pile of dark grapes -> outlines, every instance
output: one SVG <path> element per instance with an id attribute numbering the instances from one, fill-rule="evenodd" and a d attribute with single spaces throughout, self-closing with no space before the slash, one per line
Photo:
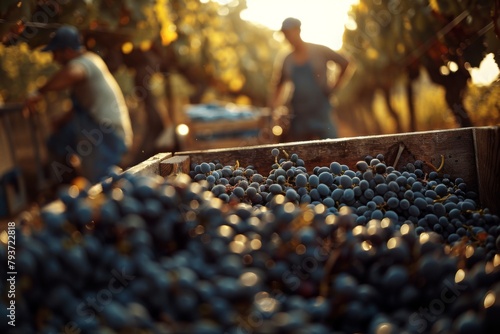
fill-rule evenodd
<path id="1" fill-rule="evenodd" d="M 414 161 L 399 172 L 386 164 L 381 154 L 359 161 L 354 169 L 337 162 L 308 171 L 299 156 L 273 148 L 270 156 L 275 160 L 267 174 L 261 174 L 251 166 L 229 166 L 217 161 L 194 164 L 190 173 L 165 178 L 113 172 L 98 193 L 86 186 L 72 186 L 60 192 L 63 211 L 49 207 L 42 211 L 40 219 L 18 224 L 16 232 L 17 269 L 16 330 L 22 333 L 325 333 L 497 333 L 500 322 L 500 218 L 478 205 L 477 194 L 468 190 L 464 180 L 433 170 L 427 173 L 424 162 Z M 5 274 L 1 273 L 0 289 L 7 290 Z M 0 325 L 1 332 L 12 331 L 4 320 Z M 6 252 L 4 246 L 0 250 L 0 260 L 6 263 Z M 7 312 L 6 300 L 0 299 L 0 310 Z"/>
<path id="2" fill-rule="evenodd" d="M 424 232 L 435 232 L 443 237 L 444 242 L 453 245 L 463 242 L 475 243 L 490 261 L 497 252 L 497 247 L 500 241 L 495 239 L 500 234 L 499 219 L 486 208 L 480 208 L 477 202 L 478 195 L 472 191 L 468 191 L 467 186 L 462 178 L 451 179 L 450 175 L 444 174 L 440 175 L 435 169 L 428 173 L 424 172 L 425 163 L 418 160 L 405 166 L 403 172 L 385 164 L 383 155 L 367 156 L 356 164 L 356 171 L 338 162 L 333 162 L 328 166 L 317 166 L 309 173 L 304 166 L 304 162 L 295 153 L 279 159 L 280 151 L 276 147 L 271 153 L 277 159 L 268 175 L 264 176 L 256 172 L 252 166 L 242 167 L 224 166 L 216 162 L 195 164 L 190 174 L 195 181 L 206 180 L 209 189 L 218 197 L 227 202 L 246 203 L 256 206 L 267 206 L 277 194 L 284 195 L 287 201 L 297 205 L 313 207 L 322 203 L 329 212 L 336 214 L 343 207 L 349 208 L 356 225 L 365 225 L 372 219 L 381 220 L 388 217 L 397 229 L 405 223 L 412 223 L 418 236 Z"/>

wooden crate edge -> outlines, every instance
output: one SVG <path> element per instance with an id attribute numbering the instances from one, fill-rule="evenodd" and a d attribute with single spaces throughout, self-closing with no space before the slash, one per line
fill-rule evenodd
<path id="1" fill-rule="evenodd" d="M 474 129 L 473 133 L 474 137 L 475 161 L 477 171 L 478 189 L 481 207 L 487 208 L 493 213 L 500 214 L 500 200 L 499 196 L 500 192 L 500 127 L 497 126 L 493 127 L 484 127 Z"/>

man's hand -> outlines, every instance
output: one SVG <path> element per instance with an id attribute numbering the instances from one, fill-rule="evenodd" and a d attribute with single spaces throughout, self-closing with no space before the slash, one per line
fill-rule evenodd
<path id="1" fill-rule="evenodd" d="M 26 117 L 28 117 L 36 111 L 36 104 L 42 100 L 43 99 L 43 95 L 37 90 L 31 92 L 26 96 L 25 103 L 25 108 L 22 114 Z"/>
<path id="2" fill-rule="evenodd" d="M 36 103 L 43 99 L 43 95 L 37 90 L 36 90 L 29 93 L 28 94 L 26 98 L 26 102 L 29 103 Z"/>

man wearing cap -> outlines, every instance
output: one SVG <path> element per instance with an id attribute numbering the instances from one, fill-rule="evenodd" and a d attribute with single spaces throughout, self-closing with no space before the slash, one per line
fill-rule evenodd
<path id="1" fill-rule="evenodd" d="M 295 141 L 332 138 L 337 138 L 337 130 L 332 118 L 332 107 L 329 96 L 339 88 L 344 78 L 349 62 L 345 57 L 325 46 L 304 42 L 301 37 L 301 21 L 295 18 L 287 18 L 282 23 L 281 31 L 292 47 L 292 51 L 286 56 L 274 77 L 270 106 L 274 111 L 280 106 L 286 82 L 292 83 L 291 96 L 287 106 L 292 114 L 289 127 L 283 135 L 283 141 Z M 340 66 L 339 74 L 334 85 L 330 84 L 327 78 L 327 65 L 331 60 Z"/>
<path id="2" fill-rule="evenodd" d="M 66 25 L 60 27 L 42 51 L 52 51 L 53 59 L 63 67 L 56 73 L 41 87 L 37 91 L 30 93 L 26 102 L 29 107 L 41 100 L 45 92 L 54 91 L 70 90 L 73 105 L 71 110 L 53 124 L 53 134 L 48 142 L 49 151 L 63 163 L 53 162 L 52 168 L 59 182 L 67 179 L 67 173 L 75 177 L 74 169 L 77 165 L 81 175 L 93 183 L 100 181 L 108 172 L 110 167 L 118 165 L 132 143 L 132 129 L 129 113 L 121 89 L 100 56 L 92 52 L 86 50 L 82 44 L 79 32 L 75 27 Z M 77 164 L 74 163 L 76 157 Z"/>

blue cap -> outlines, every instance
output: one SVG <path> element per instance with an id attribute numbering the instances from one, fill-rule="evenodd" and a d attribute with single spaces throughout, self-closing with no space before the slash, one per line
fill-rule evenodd
<path id="1" fill-rule="evenodd" d="M 292 17 L 288 17 L 290 18 L 286 18 L 282 23 L 281 30 L 282 31 L 294 28 L 300 28 L 301 26 L 301 21 L 298 19 Z"/>
<path id="2" fill-rule="evenodd" d="M 82 43 L 80 35 L 78 30 L 73 26 L 68 25 L 64 25 L 57 29 L 50 41 L 41 51 L 51 51 L 61 49 L 65 49 L 67 48 L 75 50 L 80 50 L 82 47 Z"/>

